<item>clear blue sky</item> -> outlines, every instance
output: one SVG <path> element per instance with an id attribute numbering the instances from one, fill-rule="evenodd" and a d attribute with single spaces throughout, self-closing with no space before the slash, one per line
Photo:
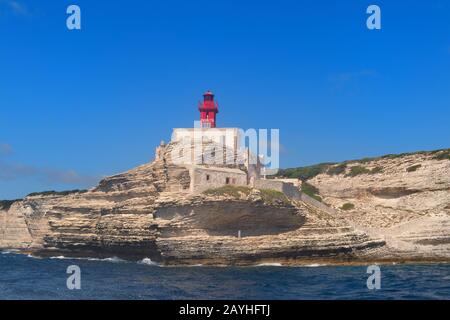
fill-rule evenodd
<path id="1" fill-rule="evenodd" d="M 190 127 L 198 117 L 197 102 L 205 90 L 213 89 L 220 104 L 219 125 L 245 128 L 279 128 L 282 147 L 281 166 L 286 167 L 394 153 L 450 147 L 450 0 L 411 1 L 174 1 L 0 0 L 0 199 L 21 197 L 33 191 L 91 187 L 100 176 L 121 172 L 152 159 L 155 147 L 161 139 L 169 140 L 172 127 Z M 82 13 L 82 31 L 69 31 L 66 27 L 66 7 L 71 4 L 80 5 Z M 366 28 L 366 7 L 371 4 L 380 5 L 382 13 L 382 30 L 373 32 Z"/>

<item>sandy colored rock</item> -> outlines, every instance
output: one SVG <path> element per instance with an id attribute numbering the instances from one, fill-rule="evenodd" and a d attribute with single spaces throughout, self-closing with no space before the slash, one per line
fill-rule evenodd
<path id="1" fill-rule="evenodd" d="M 327 173 L 320 174 L 307 182 L 318 188 L 321 196 L 325 202 L 336 209 L 337 215 L 343 217 L 354 226 L 386 240 L 388 247 L 409 251 L 412 256 L 437 256 L 450 257 L 450 210 L 448 209 L 450 201 L 450 160 L 436 160 L 437 152 L 424 152 L 413 154 L 378 158 L 371 161 L 357 161 L 348 163 L 345 172 L 338 175 L 331 175 Z M 378 173 L 369 173 L 349 176 L 352 166 L 359 166 L 372 170 L 377 167 Z M 355 207 L 350 210 L 341 210 L 345 203 L 352 203 Z"/>
<path id="2" fill-rule="evenodd" d="M 369 165 L 383 167 L 383 173 L 353 177 L 320 175 L 310 181 L 319 188 L 324 201 L 336 209 L 329 212 L 304 201 L 277 199 L 267 202 L 260 191 L 256 189 L 231 195 L 189 194 L 189 168 L 172 164 L 163 154 L 170 151 L 170 144 L 161 150 L 157 160 L 123 173 L 106 178 L 96 187 L 86 192 L 66 195 L 31 196 L 15 203 L 7 210 L 0 210 L 0 248 L 15 249 L 40 255 L 56 255 L 94 257 L 107 257 L 116 256 L 133 260 L 147 258 L 166 264 L 206 264 L 221 265 L 275 262 L 290 264 L 321 263 L 363 263 L 371 261 L 403 261 L 407 260 L 434 261 L 448 261 L 449 211 L 450 162 L 432 160 L 425 156 L 415 156 L 405 159 L 385 159 Z M 356 207 L 350 211 L 338 210 L 345 202 L 352 202 Z M 423 166 L 414 172 L 405 172 L 405 168 L 418 162 Z"/>

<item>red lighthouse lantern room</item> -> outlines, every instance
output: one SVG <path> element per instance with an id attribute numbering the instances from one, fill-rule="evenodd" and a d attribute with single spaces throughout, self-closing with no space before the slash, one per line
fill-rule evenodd
<path id="1" fill-rule="evenodd" d="M 200 124 L 202 128 L 216 128 L 216 115 L 219 111 L 218 110 L 218 104 L 214 100 L 214 94 L 208 90 L 203 95 L 204 99 L 203 102 L 199 102 L 200 120 Z"/>

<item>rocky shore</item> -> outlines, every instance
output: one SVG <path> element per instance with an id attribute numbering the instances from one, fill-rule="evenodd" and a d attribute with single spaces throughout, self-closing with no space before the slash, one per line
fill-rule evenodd
<path id="1" fill-rule="evenodd" d="M 93 257 L 105 258 L 114 256 L 130 260 L 140 260 L 146 258 L 165 265 L 251 265 L 263 263 L 276 263 L 295 265 L 318 263 L 335 264 L 361 264 L 371 262 L 450 262 L 450 161 L 435 159 L 433 154 L 423 153 L 347 164 L 341 173 L 329 174 L 325 171 L 309 179 L 308 183 L 316 187 L 323 203 L 333 210 L 326 210 L 305 201 L 289 199 L 279 192 L 241 187 L 225 187 L 198 194 L 190 194 L 186 189 L 189 173 L 185 167 L 158 160 L 123 173 L 103 179 L 96 188 L 83 192 L 35 194 L 0 208 L 0 249 L 13 249 L 42 256 Z M 351 176 L 353 166 L 363 166 L 369 171 L 377 167 L 376 173 L 366 172 Z M 420 164 L 415 170 L 407 169 Z"/>

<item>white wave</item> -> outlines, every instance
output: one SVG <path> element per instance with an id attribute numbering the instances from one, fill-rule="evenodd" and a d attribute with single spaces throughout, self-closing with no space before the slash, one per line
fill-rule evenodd
<path id="1" fill-rule="evenodd" d="M 284 266 L 280 263 L 261 263 L 254 266 L 260 267 L 263 266 L 273 266 L 280 267 Z"/>
<path id="2" fill-rule="evenodd" d="M 107 258 L 103 259 L 103 261 L 116 262 L 126 262 L 126 260 L 116 257 L 110 257 L 112 258 Z"/>
<path id="3" fill-rule="evenodd" d="M 322 264 L 314 263 L 312 264 L 303 265 L 300 267 L 319 267 L 326 266 L 326 264 Z"/>
<path id="4" fill-rule="evenodd" d="M 117 263 L 118 262 L 125 262 L 127 261 L 114 256 L 112 257 L 104 258 L 84 257 L 68 257 L 64 256 L 60 255 L 62 256 L 53 256 L 49 258 L 51 259 L 70 260 L 79 260 L 98 261 L 104 261 Z"/>
<path id="5" fill-rule="evenodd" d="M 145 258 L 143 259 L 137 263 L 142 264 L 153 266 L 160 266 L 159 264 L 153 261 L 149 258 Z"/>
<path id="6" fill-rule="evenodd" d="M 38 259 L 42 259 L 42 257 L 35 256 L 31 254 L 28 254 L 27 257 L 29 258 Z"/>
<path id="7" fill-rule="evenodd" d="M 9 250 L 3 250 L 2 249 L 1 254 L 18 254 L 20 253 L 19 250 L 16 250 L 13 249 Z"/>
<path id="8" fill-rule="evenodd" d="M 86 260 L 93 261 L 104 261 L 116 263 L 121 262 L 126 262 L 126 260 L 124 260 L 115 256 L 111 257 L 105 258 L 86 258 Z"/>

